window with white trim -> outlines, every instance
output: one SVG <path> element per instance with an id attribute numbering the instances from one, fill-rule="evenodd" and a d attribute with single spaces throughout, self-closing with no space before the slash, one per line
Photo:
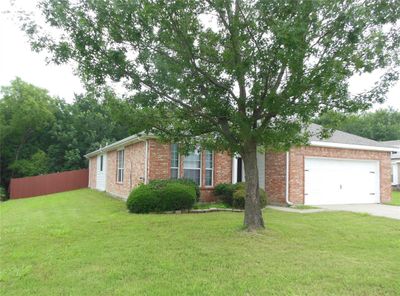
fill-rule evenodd
<path id="1" fill-rule="evenodd" d="M 117 153 L 117 182 L 119 183 L 123 183 L 124 179 L 124 150 L 118 150 Z"/>
<path id="2" fill-rule="evenodd" d="M 100 158 L 100 171 L 103 171 L 103 164 L 104 158 L 103 160 L 103 155 L 101 155 Z"/>
<path id="3" fill-rule="evenodd" d="M 178 144 L 171 144 L 171 162 L 170 167 L 171 179 L 178 179 L 179 177 L 179 155 Z"/>
<path id="4" fill-rule="evenodd" d="M 212 151 L 205 150 L 205 186 L 213 186 L 213 160 L 214 156 Z"/>
<path id="5" fill-rule="evenodd" d="M 201 182 L 201 152 L 196 149 L 197 150 L 193 152 L 186 156 L 185 156 L 183 164 L 184 170 L 184 178 L 192 180 L 198 185 L 200 186 Z"/>

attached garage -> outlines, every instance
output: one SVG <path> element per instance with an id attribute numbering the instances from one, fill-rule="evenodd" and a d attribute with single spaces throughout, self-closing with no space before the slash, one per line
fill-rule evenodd
<path id="1" fill-rule="evenodd" d="M 355 204 L 380 203 L 380 190 L 379 185 L 380 181 L 379 166 L 379 161 L 373 160 L 352 160 L 346 159 L 324 158 L 305 157 L 304 190 L 304 204 L 309 205 L 349 204 Z"/>
<path id="2" fill-rule="evenodd" d="M 390 153 L 394 149 L 378 142 L 351 134 L 339 131 L 335 131 L 330 138 L 321 140 L 317 137 L 322 127 L 313 124 L 309 129 L 315 136 L 311 138 L 309 146 L 293 148 L 289 151 L 287 159 L 288 165 L 288 175 L 286 203 L 313 205 L 354 204 L 366 204 L 386 202 L 391 199 L 390 168 Z"/>
<path id="3" fill-rule="evenodd" d="M 309 145 L 291 148 L 288 152 L 266 152 L 265 170 L 266 182 L 266 190 L 270 202 L 274 204 L 294 204 L 317 205 L 348 204 L 366 204 L 387 202 L 391 200 L 391 164 L 390 155 L 394 148 L 385 144 L 351 134 L 335 130 L 329 139 L 323 139 L 319 137 L 322 127 L 313 123 L 308 130 L 312 136 Z"/>

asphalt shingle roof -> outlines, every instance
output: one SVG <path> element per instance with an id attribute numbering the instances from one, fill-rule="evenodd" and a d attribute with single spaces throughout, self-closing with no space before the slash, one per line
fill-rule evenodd
<path id="1" fill-rule="evenodd" d="M 321 139 L 320 135 L 323 127 L 317 124 L 311 124 L 308 128 L 308 130 L 311 135 L 310 142 L 315 141 L 328 143 L 341 144 L 356 145 L 373 147 L 386 148 L 394 148 L 392 143 L 379 142 L 352 134 L 336 130 L 333 133 L 330 137 L 325 139 Z M 139 140 L 142 136 L 154 138 L 154 135 L 145 135 L 137 134 L 123 139 L 101 148 L 95 151 L 89 153 L 84 156 L 87 157 L 91 157 L 105 151 L 111 150 L 116 148 L 117 146 L 127 144 L 133 141 Z M 393 142 L 400 142 L 400 141 L 390 141 Z"/>
<path id="2" fill-rule="evenodd" d="M 392 146 L 396 148 L 399 148 L 400 150 L 400 140 L 396 140 L 392 141 L 382 141 L 381 143 L 385 144 L 386 145 Z"/>
<path id="3" fill-rule="evenodd" d="M 317 141 L 331 143 L 345 144 L 356 145 L 367 146 L 378 147 L 391 148 L 394 146 L 366 138 L 349 133 L 336 130 L 333 133 L 329 138 L 325 139 L 320 139 L 320 134 L 323 128 L 323 127 L 317 124 L 311 124 L 308 129 L 312 136 L 311 135 L 310 141 Z"/>

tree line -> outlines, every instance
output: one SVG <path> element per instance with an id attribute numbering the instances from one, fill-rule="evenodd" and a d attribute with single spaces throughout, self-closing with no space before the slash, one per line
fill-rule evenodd
<path id="1" fill-rule="evenodd" d="M 40 88 L 16 78 L 7 86 L 3 86 L 0 91 L 0 141 L 1 187 L 8 188 L 10 178 L 24 177 L 83 168 L 87 167 L 87 160 L 83 157 L 86 153 L 119 139 L 126 137 L 131 130 L 122 122 L 117 122 L 117 105 L 119 101 L 111 91 L 105 91 L 101 94 L 89 92 L 75 96 L 71 104 L 60 98 L 50 96 L 47 90 Z"/>
<path id="2" fill-rule="evenodd" d="M 348 114 L 336 112 L 329 112 L 314 121 L 324 127 L 336 129 L 378 141 L 400 140 L 400 111 L 393 108 L 388 108 L 386 109 L 380 109 L 373 112 L 367 112 L 359 114 Z"/>

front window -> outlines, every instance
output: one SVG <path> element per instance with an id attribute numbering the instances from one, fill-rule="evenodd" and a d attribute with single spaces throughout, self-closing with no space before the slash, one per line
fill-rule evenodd
<path id="1" fill-rule="evenodd" d="M 101 155 L 100 158 L 100 171 L 103 171 L 103 155 Z"/>
<path id="2" fill-rule="evenodd" d="M 178 179 L 179 175 L 179 156 L 178 145 L 176 144 L 172 144 L 171 147 L 171 179 Z"/>
<path id="3" fill-rule="evenodd" d="M 117 152 L 117 182 L 119 183 L 123 183 L 124 179 L 124 150 L 120 150 L 118 151 Z"/>
<path id="4" fill-rule="evenodd" d="M 214 152 L 206 150 L 208 151 L 205 151 L 205 186 L 212 186 L 213 184 L 213 153 Z"/>
<path id="5" fill-rule="evenodd" d="M 184 178 L 192 180 L 198 185 L 200 186 L 201 176 L 201 153 L 197 150 L 193 152 L 184 158 Z"/>

